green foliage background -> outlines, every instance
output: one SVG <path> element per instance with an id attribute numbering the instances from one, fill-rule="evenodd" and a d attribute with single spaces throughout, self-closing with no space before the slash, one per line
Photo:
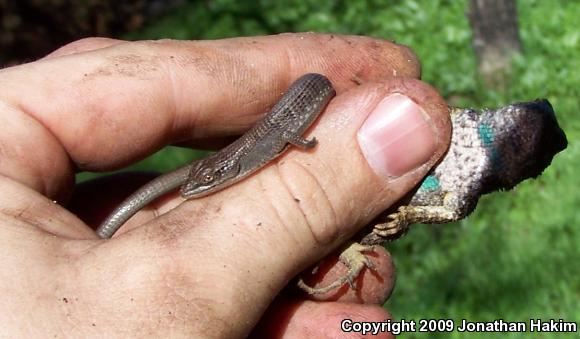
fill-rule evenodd
<path id="1" fill-rule="evenodd" d="M 518 2 L 521 35 L 525 52 L 514 60 L 515 70 L 507 89 L 500 92 L 486 89 L 478 78 L 475 59 L 471 46 L 471 34 L 466 17 L 467 1 L 436 0 L 432 1 L 388 1 L 370 0 L 344 1 L 320 0 L 284 1 L 258 0 L 252 1 L 214 0 L 191 2 L 143 30 L 131 35 L 132 39 L 174 38 L 179 39 L 207 39 L 286 32 L 311 31 L 366 35 L 394 40 L 412 47 L 420 57 L 423 67 L 423 80 L 434 85 L 452 104 L 472 107 L 495 106 L 509 102 L 545 97 L 551 101 L 569 140 L 568 150 L 557 156 L 550 168 L 537 180 L 526 182 L 513 190 L 485 197 L 474 214 L 466 220 L 451 225 L 437 226 L 415 226 L 405 238 L 387 246 L 394 256 L 398 271 L 397 287 L 392 297 L 385 305 L 397 319 L 445 319 L 527 321 L 531 318 L 556 319 L 580 322 L 580 195 L 576 193 L 579 181 L 575 172 L 580 167 L 579 120 L 580 57 L 578 19 L 580 15 L 580 2 L 564 0 L 544 1 L 527 0 Z M 191 151 L 165 150 L 139 164 L 137 168 L 168 170 L 191 158 Z M 410 333 L 405 337 L 464 337 L 461 333 L 431 333 L 422 335 Z M 495 337 L 520 337 L 525 334 L 502 333 Z M 543 338 L 575 336 L 544 333 Z M 473 338 L 495 336 L 487 334 L 469 334 Z"/>

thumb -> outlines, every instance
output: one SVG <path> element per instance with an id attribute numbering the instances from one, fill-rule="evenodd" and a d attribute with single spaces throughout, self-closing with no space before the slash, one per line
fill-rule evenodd
<path id="1" fill-rule="evenodd" d="M 200 199 L 190 200 L 146 225 L 102 245 L 111 249 L 107 252 L 112 256 L 135 252 L 143 253 L 136 260 L 143 260 L 163 269 L 163 281 L 171 281 L 173 291 L 179 291 L 179 298 L 203 298 L 204 304 L 212 301 L 211 310 L 233 323 L 259 316 L 280 290 L 296 275 L 346 241 L 358 230 L 391 205 L 417 184 L 446 149 L 450 136 L 447 105 L 434 89 L 418 80 L 406 78 L 391 78 L 382 83 L 369 83 L 340 94 L 333 99 L 319 120 L 305 137 L 318 139 L 318 145 L 311 152 L 294 148 L 254 175 L 228 189 Z M 114 250 L 111 246 L 126 246 L 123 251 Z M 152 271 L 143 270 L 149 277 Z M 169 278 L 178 272 L 180 277 Z M 180 289 L 176 284 L 185 284 Z"/>

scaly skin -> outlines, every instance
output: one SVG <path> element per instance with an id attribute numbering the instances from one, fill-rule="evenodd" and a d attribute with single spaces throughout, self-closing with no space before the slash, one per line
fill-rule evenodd
<path id="1" fill-rule="evenodd" d="M 517 103 L 494 110 L 485 110 L 478 112 L 472 109 L 451 108 L 451 118 L 453 130 L 450 147 L 443 159 L 426 177 L 422 182 L 403 202 L 394 213 L 387 213 L 387 220 L 364 230 L 358 235 L 359 243 L 355 242 L 344 251 L 339 258 L 349 269 L 347 274 L 325 287 L 312 288 L 299 280 L 299 286 L 310 294 L 326 293 L 347 283 L 353 288 L 353 282 L 365 266 L 372 269 L 372 262 L 361 252 L 373 250 L 373 246 L 398 238 L 406 232 L 411 224 L 420 223 L 445 223 L 465 218 L 474 210 L 481 195 L 495 191 L 510 189 L 525 179 L 537 177 L 550 164 L 554 156 L 567 147 L 566 136 L 558 124 L 551 104 L 545 98 L 531 102 Z"/>
<path id="2" fill-rule="evenodd" d="M 283 153 L 290 144 L 306 149 L 315 147 L 316 139 L 305 140 L 302 135 L 319 115 L 335 93 L 330 81 L 323 75 L 312 73 L 302 76 L 294 82 L 274 107 L 251 129 L 230 145 L 206 158 L 199 160 L 156 178 L 135 192 L 119 205 L 97 229 L 97 234 L 102 238 L 109 238 L 132 216 L 151 202 L 181 186 L 181 195 L 187 199 L 199 198 L 223 189 L 247 177 Z"/>

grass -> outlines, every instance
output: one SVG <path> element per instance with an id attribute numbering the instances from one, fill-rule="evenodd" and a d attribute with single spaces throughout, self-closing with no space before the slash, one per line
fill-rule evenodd
<path id="1" fill-rule="evenodd" d="M 455 105 L 479 107 L 544 97 L 551 101 L 569 141 L 569 148 L 559 155 L 539 179 L 527 181 L 512 191 L 499 193 L 483 198 L 475 213 L 466 220 L 442 226 L 415 226 L 406 237 L 388 246 L 396 261 L 398 276 L 396 291 L 385 306 L 399 319 L 450 319 L 523 321 L 535 318 L 580 321 L 580 212 L 580 196 L 576 192 L 579 182 L 576 171 L 580 167 L 579 120 L 574 116 L 579 112 L 580 64 L 578 18 L 580 14 L 580 3 L 571 1 L 521 1 L 518 6 L 521 32 L 525 53 L 514 60 L 513 76 L 504 92 L 485 89 L 476 72 L 476 63 L 470 44 L 470 32 L 465 14 L 467 1 L 391 1 L 388 6 L 381 1 L 355 1 L 305 0 L 289 6 L 283 2 L 266 1 L 240 2 L 229 0 L 217 0 L 209 2 L 194 2 L 130 37 L 196 39 L 277 33 L 287 31 L 317 31 L 368 35 L 396 40 L 414 48 L 423 62 L 423 79 L 433 85 Z M 165 168 L 177 165 L 180 152 L 172 150 L 145 161 L 141 167 L 160 169 L 158 163 L 165 163 Z M 463 337 L 459 332 L 449 333 L 407 333 L 407 338 Z M 542 333 L 543 338 L 568 337 L 557 333 Z M 525 334 L 498 333 L 503 337 L 520 337 Z M 472 333 L 471 338 L 494 336 Z"/>

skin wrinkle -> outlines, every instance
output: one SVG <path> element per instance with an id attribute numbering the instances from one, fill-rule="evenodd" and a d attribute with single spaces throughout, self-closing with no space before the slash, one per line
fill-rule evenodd
<path id="1" fill-rule="evenodd" d="M 282 57 L 277 58 L 278 63 L 277 67 L 278 66 L 283 69 L 289 69 L 290 71 L 286 73 L 287 75 L 284 79 L 283 84 L 284 82 L 284 87 L 282 88 L 287 88 L 291 84 L 293 79 L 289 78 L 294 74 L 295 74 L 294 69 L 295 71 L 294 61 L 293 63 L 294 58 L 291 57 L 291 52 L 288 47 L 284 47 L 286 48 L 282 48 Z M 276 91 L 280 93 L 280 90 Z"/>
<path id="2" fill-rule="evenodd" d="M 220 44 L 212 45 L 206 45 L 205 43 L 197 42 L 192 42 L 190 47 L 195 47 L 195 53 L 201 52 L 202 57 L 195 57 L 195 63 L 187 65 L 187 68 L 194 68 L 196 73 L 201 65 L 201 71 L 209 82 L 217 84 L 216 88 L 220 88 L 225 84 L 231 85 L 231 82 L 227 81 L 231 78 L 230 72 L 233 67 L 237 73 L 241 66 L 238 61 L 238 57 L 232 55 L 220 47 Z M 237 97 L 236 93 L 229 93 L 228 96 Z M 228 88 L 228 90 L 236 90 L 236 88 Z"/>
<path id="3" fill-rule="evenodd" d="M 259 217 L 256 221 L 257 222 L 250 225 L 251 227 L 243 228 L 252 232 L 257 231 L 264 243 L 270 244 L 280 255 L 280 257 L 289 257 L 295 254 L 292 250 L 282 251 L 286 249 L 297 248 L 301 247 L 303 243 L 295 237 L 296 233 L 291 231 L 293 229 L 285 225 L 285 220 L 274 206 L 273 201 L 278 201 L 279 199 L 268 195 L 269 191 L 265 189 L 262 179 L 257 179 L 258 187 L 259 187 L 256 191 L 264 192 L 264 197 L 260 199 L 252 199 L 252 202 L 259 204 L 261 208 L 266 203 L 268 208 L 265 210 L 274 212 L 274 217 L 268 216 L 268 218 Z M 282 239 L 275 239 L 273 236 L 273 229 L 283 228 L 288 236 Z M 299 262 L 295 262 L 290 269 L 291 272 L 298 272 L 301 267 Z M 272 284 L 267 284 L 270 291 L 274 291 Z M 268 220 L 267 224 L 262 220 Z M 247 246 L 253 247 L 251 243 Z M 293 245 L 288 243 L 292 241 Z M 280 178 L 277 174 L 276 178 Z"/>
<path id="4" fill-rule="evenodd" d="M 368 107 L 376 105 L 379 94 L 378 90 L 373 88 L 369 90 L 367 95 L 361 96 L 357 96 L 357 100 L 355 104 L 351 104 L 350 101 L 344 101 L 341 97 L 337 98 L 336 102 L 330 104 L 328 111 L 333 113 L 322 117 L 321 118 L 321 123 L 323 120 L 334 130 L 339 131 L 343 131 L 344 129 L 349 127 L 353 120 L 357 119 L 361 120 L 360 125 L 365 121 L 357 116 L 349 113 L 365 110 L 368 110 Z M 337 109 L 333 109 L 336 104 Z M 327 138 L 331 138 L 330 134 Z"/>
<path id="5" fill-rule="evenodd" d="M 364 41 L 360 41 L 361 48 L 356 50 L 359 54 L 355 55 L 351 58 L 347 58 L 342 64 L 337 78 L 343 78 L 348 79 L 354 76 L 363 79 L 368 79 L 377 70 L 366 65 L 381 64 L 390 65 L 389 70 L 386 75 L 393 76 L 393 70 L 397 69 L 400 76 L 413 77 L 417 77 L 418 75 L 414 68 L 414 64 L 418 64 L 416 57 L 410 56 L 404 56 L 405 60 L 413 60 L 411 67 L 405 62 L 399 58 L 393 56 L 393 52 L 395 48 L 390 49 L 387 54 L 384 48 L 376 40 Z M 353 45 L 350 39 L 343 37 L 339 37 L 342 41 L 346 40 L 346 44 Z M 393 45 L 400 51 L 403 49 L 400 45 Z M 361 55 L 364 61 L 368 60 L 368 62 L 360 62 Z M 360 47 L 356 43 L 352 48 Z"/>
<path id="6" fill-rule="evenodd" d="M 294 195 L 294 193 L 289 186 L 288 181 L 286 180 L 282 170 L 282 166 L 280 166 L 277 162 L 276 166 L 276 173 L 284 189 L 291 198 L 290 201 L 291 201 L 290 206 L 296 207 L 294 208 L 299 211 L 299 212 L 302 217 L 302 224 L 306 226 L 312 236 L 312 238 L 316 240 L 315 234 L 313 233 L 313 229 L 301 205 L 301 201 Z M 283 165 L 286 166 L 287 161 L 285 161 Z M 291 229 L 290 227 L 286 227 L 287 230 Z M 270 203 L 275 207 L 276 204 Z M 291 234 L 295 234 L 292 231 Z"/>
<path id="7" fill-rule="evenodd" d="M 227 70 L 225 73 L 229 81 L 224 83 L 230 84 L 233 95 L 227 97 L 227 106 L 230 107 L 250 108 L 243 110 L 248 113 L 239 115 L 236 118 L 238 126 L 242 126 L 241 130 L 246 131 L 252 126 L 256 119 L 256 117 L 262 117 L 264 113 L 268 111 L 270 107 L 261 107 L 252 109 L 253 106 L 248 105 L 248 102 L 261 102 L 256 97 L 260 98 L 263 97 L 259 90 L 252 87 L 248 88 L 248 84 L 251 83 L 251 78 L 259 78 L 252 69 L 252 68 L 240 62 L 239 58 L 232 57 L 230 62 L 239 71 L 228 74 Z M 228 118 L 232 113 L 224 110 L 224 114 L 228 114 Z M 232 120 L 230 119 L 224 119 L 224 123 L 227 120 Z"/>
<path id="8" fill-rule="evenodd" d="M 127 54 L 115 54 L 105 57 L 105 61 L 102 66 L 97 67 L 94 71 L 87 73 L 84 79 L 89 80 L 96 77 L 105 76 L 118 76 L 134 78 L 144 80 L 148 80 L 151 78 L 146 77 L 147 74 L 156 72 L 160 63 L 159 56 L 151 55 L 144 56 L 128 52 Z M 150 45 L 142 44 L 145 47 L 151 47 Z"/>
<path id="9" fill-rule="evenodd" d="M 0 143 L 0 163 L 3 159 L 7 159 L 17 157 L 19 154 L 19 150 L 18 152 L 19 145 Z M 12 105 L 5 101 L 0 101 L 0 108 L 6 108 L 6 111 L 12 114 L 22 114 L 26 116 L 27 114 L 22 107 L 18 107 L 18 105 Z"/>
<path id="10" fill-rule="evenodd" d="M 285 165 L 290 167 L 289 173 L 293 173 L 297 169 L 302 171 L 301 180 L 307 180 L 304 178 L 311 178 L 313 182 L 313 191 L 320 192 L 322 193 L 322 197 L 328 206 L 331 214 L 331 218 L 336 226 L 334 229 L 330 230 L 326 227 L 320 232 L 315 231 L 321 228 L 312 224 L 308 212 L 302 207 L 308 203 L 307 199 L 300 199 L 300 201 L 295 203 L 304 219 L 304 225 L 309 228 L 309 232 L 317 245 L 322 246 L 332 242 L 339 237 L 340 234 L 337 221 L 338 220 L 336 211 L 325 189 L 323 188 L 316 175 L 312 173 L 308 166 L 304 166 L 301 162 L 297 161 L 288 160 Z M 296 193 L 304 193 L 300 187 L 297 192 L 292 187 L 296 185 L 291 185 L 286 171 L 277 166 L 278 168 L 278 173 L 285 189 L 294 198 L 296 198 Z M 328 224 L 333 225 L 333 223 L 326 223 Z"/>
<path id="11" fill-rule="evenodd" d="M 237 53 L 228 52 L 225 56 L 229 59 L 228 62 L 232 64 L 237 71 L 235 72 L 229 72 L 225 69 L 224 73 L 229 81 L 232 85 L 234 90 L 238 90 L 238 97 L 242 98 L 247 99 L 247 88 L 248 79 L 259 79 L 260 75 L 254 66 L 243 61 Z M 256 95 L 260 95 L 259 92 L 252 92 Z"/>
<path id="12" fill-rule="evenodd" d="M 258 175 L 258 182 L 261 193 L 262 191 L 267 197 L 261 201 L 267 203 L 270 208 L 269 210 L 273 211 L 275 219 L 273 220 L 273 224 L 279 224 L 284 229 L 286 234 L 290 237 L 287 237 L 294 242 L 295 246 L 287 246 L 290 247 L 294 247 L 301 248 L 303 244 L 302 240 L 295 237 L 296 233 L 292 231 L 293 227 L 292 227 L 286 223 L 286 219 L 282 217 L 278 205 L 273 202 L 281 200 L 278 193 L 276 197 L 273 197 L 268 194 L 269 192 L 265 187 L 262 177 Z M 270 166 L 273 170 L 274 174 L 270 177 L 278 179 L 277 180 L 280 184 L 275 187 L 284 187 L 283 192 L 285 192 L 289 199 L 293 198 L 290 191 L 286 187 L 284 182 L 282 179 L 282 175 L 280 172 L 280 162 L 275 162 Z"/>
<path id="13" fill-rule="evenodd" d="M 92 114 L 87 114 L 88 120 L 79 126 L 79 133 L 91 135 L 94 129 L 107 129 L 114 135 L 122 135 L 122 126 L 126 126 L 131 118 L 131 115 L 124 112 L 114 115 L 107 113 L 116 111 L 119 104 L 117 98 L 101 97 L 86 102 L 87 112 L 92 112 Z M 73 161 L 83 170 L 96 170 L 111 169 L 111 165 L 106 162 L 103 163 L 98 157 L 88 160 L 85 154 L 115 154 L 119 147 L 118 143 L 111 143 L 91 144 L 95 149 L 90 149 L 86 152 L 86 143 L 80 138 L 70 138 L 68 134 L 63 137 L 68 141 L 62 143 L 67 146 L 68 154 L 73 155 Z M 133 155 L 127 156 L 117 162 L 115 168 L 119 168 L 127 165 L 132 162 L 138 159 Z M 121 143 L 135 149 L 142 147 L 141 143 L 136 140 L 126 142 Z M 140 137 L 139 141 L 145 141 L 146 138 Z M 95 94 L 86 94 L 95 97 Z M 137 103 L 134 105 L 141 105 L 141 103 Z M 86 88 L 81 88 L 82 92 Z M 140 158 L 145 156 L 141 154 Z"/>
<path id="14" fill-rule="evenodd" d="M 337 67 L 338 79 L 343 78 L 347 79 L 353 75 L 353 74 L 364 77 L 369 73 L 366 68 L 366 62 L 360 62 L 357 57 L 362 56 L 362 60 L 369 59 L 373 60 L 373 54 L 369 49 L 368 51 L 364 48 L 357 48 L 358 46 L 351 47 L 353 43 L 351 40 L 341 36 L 336 39 L 350 46 L 347 48 L 355 48 L 357 54 L 349 58 L 346 58 L 342 67 Z M 338 49 L 343 48 L 343 46 L 339 46 Z M 362 42 L 363 47 L 364 46 L 365 42 Z M 383 59 L 380 63 L 384 63 Z M 343 67 L 345 63 L 347 66 Z"/>
<path id="15" fill-rule="evenodd" d="M 222 87 L 228 84 L 228 90 L 232 93 L 223 97 L 219 105 L 229 107 L 233 107 L 237 106 L 237 100 L 241 98 L 246 98 L 245 92 L 237 92 L 244 90 L 246 86 L 230 86 L 232 82 L 228 80 L 231 76 L 229 71 L 232 66 L 240 70 L 239 58 L 233 57 L 218 48 L 207 46 L 194 42 L 189 45 L 195 45 L 196 53 L 202 52 L 207 58 L 196 58 L 197 65 L 194 69 L 198 70 L 200 63 L 208 67 L 213 68 L 206 72 L 209 87 Z M 208 112 L 198 109 L 194 109 L 196 113 L 194 119 L 190 124 L 190 128 L 187 134 L 199 138 L 205 137 L 208 132 L 207 126 L 201 125 L 196 121 L 210 121 L 215 119 L 223 121 L 229 120 L 229 110 L 223 109 L 217 109 L 214 107 L 212 114 L 217 115 L 223 115 L 223 119 L 217 119 L 215 116 L 211 118 L 207 118 Z M 255 113 L 247 115 L 251 118 L 243 125 L 246 130 L 252 124 L 248 121 L 254 121 Z M 192 64 L 186 64 L 187 68 L 191 68 Z M 231 105 L 235 97 L 236 105 Z M 236 128 L 237 134 L 241 133 L 240 129 Z M 229 127 L 229 124 L 223 124 L 222 127 Z M 247 81 L 245 85 L 253 83 L 251 81 Z M 242 114 L 240 118 L 244 121 Z M 216 59 L 221 61 L 216 63 Z M 239 127 L 239 123 L 234 125 Z M 200 70 L 204 70 L 203 66 Z M 230 135 L 233 133 L 225 133 Z M 226 131 L 226 128 L 221 129 Z M 216 65 L 223 65 L 218 67 Z"/>
<path id="16" fill-rule="evenodd" d="M 325 209 L 330 211 L 331 218 L 327 220 L 327 224 L 336 225 L 332 230 L 325 226 L 318 236 L 316 240 L 320 245 L 320 239 L 325 237 L 329 239 L 328 241 L 331 242 L 341 236 L 339 221 L 338 212 L 330 196 L 332 195 L 324 188 L 332 186 L 327 186 L 320 182 L 320 178 L 314 173 L 315 170 L 309 165 L 304 165 L 300 162 L 294 162 L 293 160 L 292 164 L 296 164 L 306 173 L 305 177 L 313 178 L 315 185 L 322 194 L 323 205 L 327 205 Z M 340 178 L 336 174 L 336 170 L 331 166 L 326 166 L 326 163 L 322 162 L 322 166 L 325 167 L 326 172 L 317 172 L 320 173 L 327 173 L 328 177 L 333 178 Z M 320 199 L 318 193 L 316 200 Z M 308 225 L 311 225 L 310 221 Z"/>
<path id="17" fill-rule="evenodd" d="M 145 73 L 155 72 L 162 75 L 166 75 L 166 79 L 169 81 L 176 81 L 169 76 L 169 70 L 173 69 L 169 62 L 172 58 L 165 58 L 165 54 L 160 54 L 158 48 L 153 48 L 151 44 L 140 43 L 141 45 L 146 47 L 153 55 L 146 58 L 142 57 L 135 58 L 133 54 L 120 54 L 107 57 L 110 63 L 116 64 L 113 66 L 107 66 L 120 72 L 121 75 L 128 77 L 139 75 L 143 75 Z M 162 112 L 168 114 L 174 118 L 169 120 L 174 122 L 167 125 L 168 131 L 160 134 L 165 135 L 170 135 L 170 131 L 174 129 L 175 123 L 176 112 L 175 103 L 179 101 L 172 101 L 173 109 L 169 108 L 167 112 Z M 122 68 L 119 70 L 119 63 L 125 64 L 129 64 L 129 68 Z M 147 80 L 151 77 L 144 76 L 136 77 L 143 80 Z M 108 115 L 104 114 L 96 116 L 106 117 Z M 169 86 L 176 86 L 172 83 L 169 83 Z M 166 71 L 160 73 L 160 69 Z M 175 99 L 175 91 L 172 87 Z M 112 73 L 112 71 L 107 72 Z M 114 126 L 115 124 L 110 124 Z"/>
<path id="18" fill-rule="evenodd" d="M 171 71 L 174 68 L 170 66 L 171 58 L 167 58 L 166 53 L 159 53 L 159 49 L 155 45 L 148 43 L 136 42 L 137 47 L 143 46 L 151 55 L 144 56 L 133 53 L 114 55 L 107 58 L 114 64 L 114 68 L 121 75 L 129 77 L 135 77 L 141 80 L 151 80 L 151 77 L 147 77 L 146 74 L 153 73 L 164 75 L 171 90 L 173 101 L 167 100 L 164 101 L 172 103 L 172 107 L 167 109 L 167 111 L 163 113 L 172 118 L 170 123 L 165 124 L 168 128 L 168 132 L 160 134 L 166 135 L 170 135 L 169 131 L 172 131 L 175 124 L 176 111 L 175 106 L 175 90 L 174 78 Z M 124 64 L 127 68 L 119 67 Z"/>
<path id="19" fill-rule="evenodd" d="M 287 61 L 290 71 L 287 75 L 296 74 L 294 64 L 304 64 L 304 60 L 313 64 L 312 70 L 327 68 L 326 75 L 330 75 L 335 73 L 345 65 L 340 66 L 333 63 L 331 55 L 333 51 L 328 51 L 324 49 L 323 43 L 317 40 L 313 40 L 309 42 L 312 43 L 316 49 L 319 49 L 326 54 L 318 54 L 314 56 L 317 59 L 313 59 L 309 48 L 303 52 L 299 49 L 287 47 L 284 50 L 288 56 Z M 292 81 L 289 78 L 287 85 Z M 343 62 L 347 63 L 348 59 Z"/>
<path id="20" fill-rule="evenodd" d="M 214 48 L 218 46 L 209 45 L 202 41 L 194 41 L 190 42 L 186 41 L 171 41 L 162 45 L 163 48 L 176 46 L 177 48 L 181 47 L 189 52 L 185 54 L 181 54 L 177 57 L 177 61 L 181 62 L 181 66 L 185 69 L 190 69 L 195 70 L 196 76 L 203 75 L 208 79 L 214 80 L 219 83 L 224 81 L 222 69 L 227 69 L 231 63 L 224 59 L 223 55 L 219 53 L 219 49 Z M 223 67 L 219 65 L 224 65 Z"/>
<path id="21" fill-rule="evenodd" d="M 104 113 L 104 111 L 102 104 L 107 98 L 100 98 L 103 100 L 95 100 L 94 102 L 86 102 L 87 112 L 93 112 L 93 114 L 87 114 L 89 120 L 80 129 L 80 133 L 89 135 L 90 126 L 108 126 L 109 130 L 115 132 L 120 131 L 120 124 L 116 122 L 116 119 Z M 76 154 L 83 153 L 82 150 L 86 147 L 83 138 L 74 139 L 66 146 L 69 156 L 72 156 L 72 160 L 76 165 L 79 170 L 90 169 L 98 169 L 99 165 L 99 159 L 88 159 L 84 157 L 84 153 L 81 157 L 75 157 Z M 107 152 L 114 152 L 117 146 L 113 143 L 109 144 L 97 145 L 93 147 L 105 148 Z M 121 162 L 120 166 L 123 166 L 131 160 L 128 159 Z"/>
<path id="22" fill-rule="evenodd" d="M 142 72 L 131 72 L 135 69 L 141 71 L 154 71 L 157 69 L 154 67 L 143 67 L 143 66 L 151 64 L 155 57 L 149 56 L 146 57 L 141 55 L 133 54 L 128 54 L 124 55 L 118 55 L 107 58 L 115 65 L 114 69 L 118 70 L 120 75 L 133 76 L 140 75 Z M 129 66 L 127 69 L 118 67 L 121 65 Z"/>
<path id="23" fill-rule="evenodd" d="M 9 224 L 14 226 L 19 225 L 17 229 L 29 231 L 35 234 L 43 233 L 54 234 L 56 233 L 52 232 L 56 229 L 55 224 L 60 224 L 64 226 L 68 225 L 66 221 L 72 222 L 74 220 L 67 220 L 68 215 L 63 215 L 62 211 L 54 208 L 56 205 L 52 202 L 45 199 L 39 200 L 35 199 L 27 202 L 23 208 L 7 207 L 9 208 L 1 208 L 0 212 L 6 216 L 11 217 Z M 42 216 L 45 214 L 52 216 L 50 217 Z M 56 234 L 61 236 L 61 234 Z"/>
<path id="24" fill-rule="evenodd" d="M 50 141 L 42 143 L 48 145 L 49 148 L 57 147 L 58 155 L 68 159 L 66 168 L 60 169 L 57 164 L 56 168 L 39 168 L 35 166 L 26 166 L 27 181 L 30 185 L 32 179 L 34 182 L 29 187 L 48 197 L 60 200 L 65 200 L 71 192 L 71 189 L 63 191 L 63 187 L 71 187 L 74 180 L 71 166 L 72 162 L 62 144 L 53 131 L 33 114 L 29 110 L 24 103 L 20 102 L 11 105 L 6 102 L 2 102 L 8 107 L 8 112 L 23 115 L 27 123 L 34 124 L 41 129 L 40 133 L 43 133 L 43 137 L 50 137 Z M 42 171 L 47 171 L 55 175 L 54 173 L 62 173 L 59 180 L 54 181 L 58 187 L 52 188 L 50 184 L 44 180 L 42 173 L 29 173 L 28 171 L 36 169 Z M 16 179 L 19 183 L 21 181 L 9 175 L 1 173 L 12 180 Z M 59 163 L 52 161 L 53 162 L 44 161 L 43 164 L 52 163 Z M 18 152 L 13 153 L 18 156 Z M 12 147 L 4 149 L 13 149 Z"/>
<path id="25" fill-rule="evenodd" d="M 34 230 L 40 232 L 47 232 L 43 222 L 41 221 L 36 212 L 37 210 L 35 205 L 29 205 L 17 211 L 12 210 L 10 211 L 4 211 L 5 214 L 11 216 L 22 223 L 28 225 L 26 229 Z M 51 220 L 41 219 L 44 221 L 48 221 L 49 225 Z M 34 227 L 28 227 L 32 225 Z"/>
<path id="26" fill-rule="evenodd" d="M 88 38 L 84 38 L 72 42 L 59 48 L 53 52 L 41 59 L 51 59 L 51 58 L 69 55 L 78 54 L 111 47 L 120 44 L 128 43 L 124 41 L 109 38 L 99 37 L 89 37 Z"/>
<path id="27" fill-rule="evenodd" d="M 162 68 L 168 80 L 169 86 L 171 92 L 171 96 L 173 100 L 168 100 L 171 104 L 171 108 L 168 109 L 168 113 L 172 118 L 172 123 L 167 125 L 171 127 L 168 133 L 171 131 L 177 130 L 180 124 L 178 120 L 177 110 L 176 103 L 180 101 L 177 100 L 176 82 L 176 78 L 174 74 L 174 68 L 176 64 L 173 56 L 170 55 L 168 63 L 162 63 Z M 194 115 L 194 119 L 192 122 L 194 126 L 196 125 L 195 121 L 198 115 Z"/>

